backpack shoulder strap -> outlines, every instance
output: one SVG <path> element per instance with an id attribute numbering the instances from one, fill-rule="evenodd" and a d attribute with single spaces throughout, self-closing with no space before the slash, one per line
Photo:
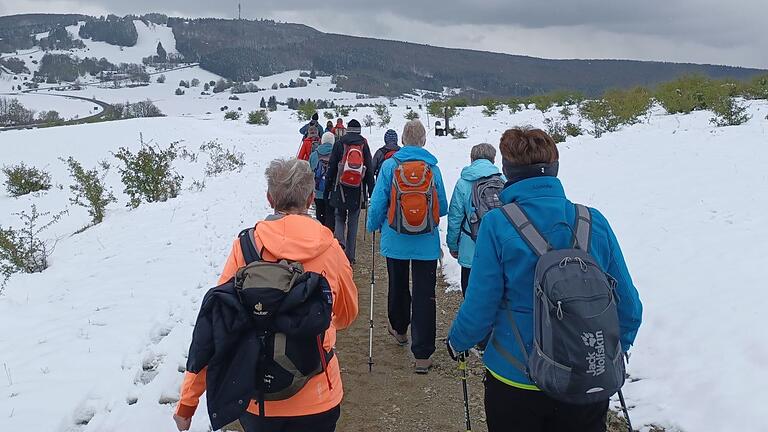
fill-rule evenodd
<path id="1" fill-rule="evenodd" d="M 517 203 L 513 202 L 502 207 L 503 213 L 532 250 L 539 256 L 541 256 L 552 250 L 552 247 L 539 231 L 532 223 L 520 206 Z"/>
<path id="2" fill-rule="evenodd" d="M 238 236 L 242 253 L 246 264 L 247 265 L 254 262 L 263 260 L 256 246 L 254 238 L 255 231 L 255 227 L 242 230 Z"/>
<path id="3" fill-rule="evenodd" d="M 589 252 L 592 226 L 592 220 L 589 208 L 580 204 L 575 204 L 576 212 L 576 220 L 574 228 L 573 241 L 573 247 L 584 251 L 585 252 Z"/>

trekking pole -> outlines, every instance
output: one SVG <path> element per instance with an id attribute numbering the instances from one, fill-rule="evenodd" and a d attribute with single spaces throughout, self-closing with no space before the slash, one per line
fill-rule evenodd
<path id="1" fill-rule="evenodd" d="M 624 414 L 627 421 L 628 427 L 629 432 L 633 432 L 634 430 L 632 426 L 628 411 L 622 391 L 619 388 L 618 394 L 622 408 Z"/>
<path id="2" fill-rule="evenodd" d="M 467 372 L 467 363 L 466 358 L 464 353 L 459 353 L 459 359 L 458 366 L 462 373 L 462 382 L 463 390 L 464 406 L 466 426 L 466 431 L 471 432 L 471 425 L 469 403 L 468 395 Z"/>
<path id="3" fill-rule="evenodd" d="M 372 255 L 371 276 L 370 301 L 369 335 L 369 357 L 368 361 L 369 373 L 372 372 L 372 368 L 373 362 L 372 358 L 373 336 L 374 322 L 373 317 L 374 297 L 375 275 L 375 247 L 376 231 L 374 231 L 372 235 L 372 241 L 371 245 Z"/>

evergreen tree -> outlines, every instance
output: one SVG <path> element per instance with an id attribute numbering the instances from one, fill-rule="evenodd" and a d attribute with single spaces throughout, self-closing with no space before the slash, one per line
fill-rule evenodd
<path id="1" fill-rule="evenodd" d="M 160 62 L 164 62 L 167 61 L 167 53 L 163 46 L 161 42 L 158 42 L 157 47 L 156 49 L 158 58 Z"/>
<path id="2" fill-rule="evenodd" d="M 267 105 L 265 100 L 262 96 L 260 103 L 260 108 L 264 109 L 267 108 Z"/>
<path id="3" fill-rule="evenodd" d="M 277 109 L 277 104 L 276 97 L 273 95 L 272 97 L 271 95 L 268 101 L 267 106 L 270 111 L 276 111 Z"/>

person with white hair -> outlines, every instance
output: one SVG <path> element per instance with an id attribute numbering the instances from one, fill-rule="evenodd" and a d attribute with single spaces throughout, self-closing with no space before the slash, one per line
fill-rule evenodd
<path id="1" fill-rule="evenodd" d="M 331 325 L 308 350 L 321 350 L 330 358 L 320 372 L 308 378 L 294 395 L 282 400 L 266 400 L 261 408 L 256 400 L 244 400 L 232 394 L 241 383 L 230 381 L 216 384 L 220 397 L 208 399 L 209 413 L 220 400 L 237 400 L 243 412 L 239 420 L 245 432 L 284 431 L 334 431 L 339 417 L 343 393 L 338 356 L 333 355 L 337 331 L 346 328 L 356 319 L 358 312 L 358 298 L 351 268 L 342 249 L 329 230 L 307 214 L 315 196 L 314 174 L 306 161 L 295 159 L 278 159 L 272 161 L 266 171 L 268 188 L 266 197 L 275 213 L 257 223 L 252 232 L 251 240 L 262 261 L 276 263 L 282 261 L 300 264 L 304 271 L 323 275 L 331 289 Z M 173 417 L 179 431 L 188 430 L 200 398 L 206 390 L 207 378 L 222 375 L 214 373 L 214 368 L 222 368 L 223 361 L 202 365 L 198 359 L 207 355 L 218 345 L 209 341 L 195 345 L 195 338 L 204 331 L 196 326 L 180 397 Z M 247 265 L 239 237 L 234 243 L 219 280 L 219 285 L 226 283 Z M 229 360 L 227 371 L 242 371 L 242 380 L 254 376 L 251 368 L 257 360 L 233 355 Z M 212 320 L 214 338 L 229 334 L 230 330 L 226 323 Z"/>
<path id="2" fill-rule="evenodd" d="M 442 177 L 435 157 L 424 148 L 426 141 L 426 131 L 421 121 L 413 120 L 405 124 L 401 141 L 404 146 L 382 164 L 371 199 L 368 213 L 367 228 L 370 232 L 381 230 L 380 252 L 387 260 L 389 333 L 400 346 L 408 344 L 407 332 L 410 325 L 412 339 L 411 350 L 415 359 L 415 373 L 426 374 L 432 365 L 431 357 L 435 350 L 436 324 L 436 310 L 435 293 L 437 264 L 441 254 L 440 239 L 438 229 L 440 217 L 447 215 L 448 207 Z M 408 277 L 412 278 L 412 289 Z"/>

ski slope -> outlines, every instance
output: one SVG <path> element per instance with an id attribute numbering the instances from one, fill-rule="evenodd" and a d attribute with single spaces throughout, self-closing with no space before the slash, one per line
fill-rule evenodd
<path id="1" fill-rule="evenodd" d="M 56 243 L 49 270 L 39 274 L 13 276 L 0 300 L 0 364 L 0 431 L 174 431 L 170 417 L 177 395 L 196 311 L 204 292 L 215 283 L 236 232 L 268 214 L 263 173 L 270 159 L 295 155 L 301 123 L 287 111 L 272 113 L 269 127 L 223 120 L 218 104 L 234 105 L 223 92 L 214 99 L 170 96 L 175 86 L 169 75 L 167 83 L 127 90 L 114 100 L 153 98 L 170 117 L 0 133 L 0 160 L 4 164 L 23 162 L 49 170 L 57 187 L 48 192 L 14 199 L 0 191 L 0 226 L 18 226 L 16 214 L 34 203 L 43 211 L 70 210 L 44 237 Z M 655 424 L 674 430 L 702 432 L 737 431 L 768 431 L 762 409 L 768 401 L 760 383 L 768 383 L 768 371 L 761 362 L 768 354 L 761 316 L 768 307 L 759 275 L 768 261 L 760 248 L 768 239 L 765 212 L 768 208 L 768 175 L 764 170 L 768 154 L 768 103 L 750 101 L 753 120 L 739 127 L 712 128 L 706 111 L 677 117 L 656 112 L 648 121 L 596 139 L 584 135 L 561 144 L 561 176 L 570 198 L 601 209 L 615 228 L 646 309 L 629 368 L 633 380 L 625 389 L 635 426 Z M 178 140 L 191 151 L 212 139 L 247 154 L 245 170 L 204 179 L 205 156 L 197 162 L 176 161 L 186 188 L 177 199 L 128 210 L 112 153 L 122 146 L 138 148 L 140 137 L 164 146 Z M 427 148 L 438 156 L 449 195 L 473 144 L 486 141 L 497 145 L 501 132 L 512 125 L 543 125 L 543 114 L 531 110 L 485 118 L 478 108 L 466 108 L 454 123 L 468 129 L 469 140 L 429 137 Z M 72 155 L 89 168 L 102 158 L 114 162 L 108 180 L 120 202 L 110 206 L 104 223 L 75 235 L 89 220 L 86 210 L 68 204 L 70 179 L 60 159 Z M 278 89 L 279 99 L 328 93 L 329 84 L 313 89 Z M 457 286 L 458 266 L 445 254 L 443 274 Z M 402 131 L 406 101 L 391 109 L 394 129 Z M 363 129 L 374 150 L 382 143 L 384 128 Z M 266 92 L 242 96 L 243 112 L 251 109 Z M 209 430 L 204 408 L 194 418 L 193 431 Z M 203 192 L 186 189 L 195 180 L 206 180 Z M 362 107 L 348 117 L 362 119 L 373 110 Z M 183 79 L 191 79 L 196 71 L 186 71 Z"/>

